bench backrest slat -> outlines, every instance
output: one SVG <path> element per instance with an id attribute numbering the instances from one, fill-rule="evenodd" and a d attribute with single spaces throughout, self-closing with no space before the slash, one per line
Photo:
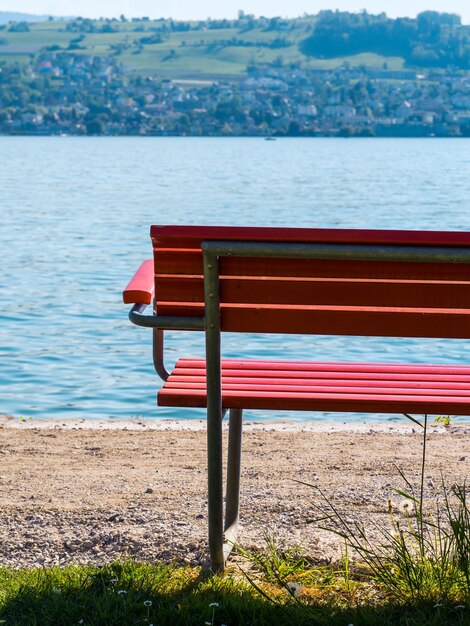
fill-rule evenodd
<path id="1" fill-rule="evenodd" d="M 470 308 L 470 281 L 455 281 L 457 282 L 380 279 L 336 279 L 285 277 L 281 278 L 267 277 L 232 277 L 222 276 L 220 280 L 221 298 L 223 303 L 314 305 L 326 305 L 334 303 L 339 306 L 372 306 L 395 307 L 399 304 L 403 307 L 447 308 Z M 160 276 L 158 278 L 158 299 L 165 302 L 180 302 L 183 295 L 187 302 L 204 302 L 202 276 Z M 435 300 L 438 292 L 440 300 Z"/>
<path id="2" fill-rule="evenodd" d="M 433 337 L 470 337 L 470 265 L 455 263 L 418 263 L 386 261 L 349 261 L 335 260 L 226 257 L 220 259 L 221 330 L 231 331 Z M 470 247 L 470 233 L 414 231 L 377 231 L 363 230 L 153 226 L 151 231 L 154 248 L 156 293 L 158 314 L 166 315 L 202 316 L 204 312 L 203 297 L 203 269 L 201 243 L 209 240 L 286 242 L 293 243 L 377 244 L 404 246 Z"/>
<path id="3" fill-rule="evenodd" d="M 262 258 L 221 258 L 221 274 L 227 276 L 300 276 L 368 278 L 392 278 L 435 280 L 469 280 L 469 268 L 463 264 L 421 263 L 391 263 L 384 261 L 379 265 L 360 261 L 344 261 L 332 260 L 328 262 L 311 259 L 270 259 L 269 264 Z M 155 266 L 159 275 L 202 275 L 202 261 L 200 249 L 188 250 L 184 249 L 154 248 L 154 255 Z"/>

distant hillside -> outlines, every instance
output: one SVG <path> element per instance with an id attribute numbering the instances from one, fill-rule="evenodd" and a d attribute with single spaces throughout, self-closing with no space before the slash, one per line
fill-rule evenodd
<path id="1" fill-rule="evenodd" d="M 8 12 L 0 11 L 0 24 L 6 24 L 10 22 L 40 22 L 48 20 L 50 16 L 42 15 L 38 15 L 16 12 Z"/>
<path id="2" fill-rule="evenodd" d="M 252 67 L 297 67 L 328 70 L 340 67 L 364 67 L 397 71 L 430 67 L 470 69 L 470 26 L 464 26 L 457 15 L 427 11 L 420 14 L 416 19 L 406 18 L 389 19 L 385 13 L 378 15 L 323 10 L 317 15 L 306 15 L 294 19 L 257 17 L 240 12 L 237 19 L 210 19 L 197 21 L 153 20 L 145 17 L 128 19 L 55 18 L 49 21 L 47 16 L 0 12 L 0 63 L 29 63 L 35 55 L 82 55 L 90 57 L 114 59 L 124 71 L 144 75 L 155 75 L 163 79 L 196 80 L 214 80 L 244 77 Z M 16 25 L 1 24 L 8 20 L 16 20 Z"/>

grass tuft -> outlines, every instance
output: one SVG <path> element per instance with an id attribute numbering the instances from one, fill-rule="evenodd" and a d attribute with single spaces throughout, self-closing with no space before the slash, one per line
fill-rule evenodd
<path id="1" fill-rule="evenodd" d="M 370 540 L 365 529 L 358 524 L 350 522 L 345 514 L 336 507 L 328 496 L 316 487 L 310 485 L 321 496 L 320 515 L 315 521 L 322 528 L 330 531 L 340 537 L 365 567 L 365 571 L 388 595 L 401 602 L 430 602 L 438 609 L 445 603 L 461 606 L 470 604 L 470 514 L 466 494 L 466 486 L 454 486 L 449 489 L 441 478 L 444 502 L 436 501 L 433 510 L 425 510 L 424 497 L 424 485 L 428 420 L 426 415 L 423 424 L 410 416 L 405 416 L 423 427 L 423 447 L 420 480 L 418 488 L 411 484 L 402 472 L 398 470 L 405 484 L 404 489 L 395 489 L 396 493 L 406 500 L 403 515 L 397 514 L 389 502 L 390 528 L 376 527 L 380 538 L 379 542 Z M 344 570 L 347 574 L 347 560 Z"/>

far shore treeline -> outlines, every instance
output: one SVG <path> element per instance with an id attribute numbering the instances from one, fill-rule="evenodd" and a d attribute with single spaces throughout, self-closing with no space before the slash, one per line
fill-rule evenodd
<path id="1" fill-rule="evenodd" d="M 0 134 L 142 135 L 249 136 L 470 136 L 470 28 L 455 14 L 424 11 L 415 18 L 388 18 L 385 13 L 378 14 L 326 11 L 293 19 L 258 17 L 240 11 L 237 18 L 196 21 L 121 17 L 117 19 L 51 18 L 15 15 L 9 22 L 0 15 Z"/>

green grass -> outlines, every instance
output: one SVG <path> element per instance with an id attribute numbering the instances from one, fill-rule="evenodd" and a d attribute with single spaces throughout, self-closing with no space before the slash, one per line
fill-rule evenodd
<path id="1" fill-rule="evenodd" d="M 127 51 L 118 57 L 128 71 L 148 73 L 156 73 L 160 78 L 177 79 L 216 79 L 231 78 L 240 76 L 246 71 L 246 63 L 238 63 L 214 56 L 206 55 L 202 53 L 185 54 L 177 50 L 177 57 L 164 60 L 169 50 L 154 52 L 144 50 L 141 54 L 133 55 L 131 51 Z"/>
<path id="2" fill-rule="evenodd" d="M 2 31 L 1 35 L 7 42 L 6 46 L 23 46 L 46 47 L 54 44 L 56 45 L 67 46 L 71 39 L 74 39 L 77 35 L 66 31 L 62 32 L 57 29 L 51 29 L 49 30 L 32 30 L 29 32 L 14 32 Z"/>
<path id="3" fill-rule="evenodd" d="M 403 59 L 396 57 L 383 57 L 372 54 L 363 54 L 350 57 L 344 57 L 333 59 L 307 59 L 300 53 L 295 45 L 281 49 L 229 46 L 208 53 L 205 47 L 173 47 L 169 41 L 162 44 L 144 46 L 144 50 L 138 54 L 134 54 L 135 49 L 131 48 L 122 53 L 118 58 L 129 71 L 146 72 L 154 71 L 163 78 L 180 78 L 195 79 L 200 78 L 239 77 L 245 74 L 247 65 L 252 61 L 262 64 L 272 63 L 280 57 L 284 64 L 301 61 L 304 67 L 315 69 L 333 69 L 342 65 L 347 62 L 352 67 L 364 65 L 381 69 L 386 61 L 389 69 L 403 69 Z M 177 55 L 173 58 L 168 58 L 169 51 L 174 49 Z M 96 46 L 93 53 L 104 52 L 104 48 Z"/>
<path id="4" fill-rule="evenodd" d="M 73 566 L 62 568 L 23 570 L 0 569 L 0 624 L 11 626 L 64 626 L 80 624 L 87 626 L 141 626 L 215 625 L 286 626 L 290 625 L 331 626 L 373 626 L 396 626 L 401 624 L 411 626 L 463 625 L 470 623 L 470 610 L 455 603 L 418 600 L 411 602 L 396 601 L 375 584 L 362 581 L 343 568 L 318 567 L 293 552 L 283 553 L 269 545 L 266 551 L 253 556 L 253 562 L 235 570 L 233 564 L 225 576 L 209 576 L 197 568 L 158 564 L 139 564 L 129 561 L 102 566 Z"/>
<path id="5" fill-rule="evenodd" d="M 49 625 L 83 624 L 90 625 L 136 625 L 220 624 L 286 625 L 306 623 L 303 605 L 292 603 L 289 595 L 266 582 L 267 592 L 276 594 L 276 602 L 272 602 L 257 591 L 241 574 L 212 577 L 203 574 L 200 569 L 158 565 L 139 565 L 130 561 L 101 567 L 70 567 L 61 569 L 41 570 L 0 571 L 0 620 L 7 624 Z M 318 609 L 325 619 L 332 613 L 330 607 L 326 604 Z"/>

